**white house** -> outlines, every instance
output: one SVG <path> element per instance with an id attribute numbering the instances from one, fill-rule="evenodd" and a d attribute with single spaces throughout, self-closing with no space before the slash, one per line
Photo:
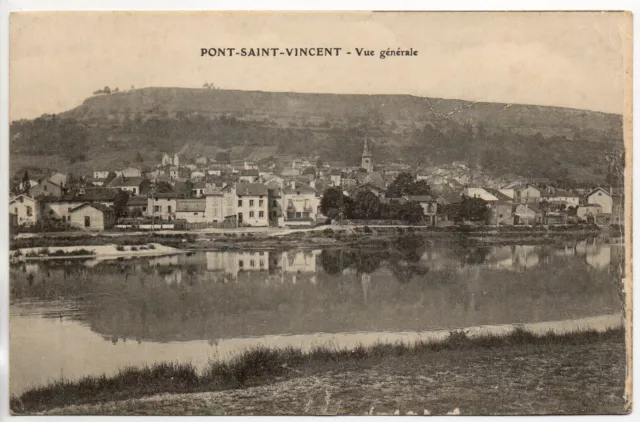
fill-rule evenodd
<path id="1" fill-rule="evenodd" d="M 103 230 L 111 228 L 115 225 L 115 214 L 113 209 L 102 204 L 98 203 L 85 203 L 69 211 L 70 219 L 70 224 L 75 227 L 85 230 Z"/>
<path id="2" fill-rule="evenodd" d="M 266 186 L 258 183 L 237 183 L 235 187 L 235 192 L 237 199 L 237 220 L 239 225 L 245 225 L 263 227 L 268 227 L 269 223 L 268 212 L 268 190 Z"/>
<path id="3" fill-rule="evenodd" d="M 585 194 L 586 204 L 595 204 L 600 205 L 601 209 L 601 213 L 606 214 L 611 214 L 613 207 L 613 198 L 609 192 L 602 188 L 598 187 L 586 195 Z"/>
<path id="4" fill-rule="evenodd" d="M 490 193 L 482 187 L 468 187 L 463 189 L 462 194 L 467 196 L 471 198 L 477 197 L 482 199 L 488 202 L 495 202 L 499 199 L 494 195 Z"/>
<path id="5" fill-rule="evenodd" d="M 177 199 L 175 217 L 177 219 L 185 220 L 189 223 L 202 223 L 207 222 L 206 215 L 206 199 Z"/>
<path id="6" fill-rule="evenodd" d="M 54 173 L 53 175 L 49 177 L 49 180 L 54 183 L 60 185 L 58 186 L 64 187 L 66 186 L 68 181 L 68 177 L 66 174 L 58 173 Z"/>
<path id="7" fill-rule="evenodd" d="M 568 206 L 578 206 L 580 198 L 579 195 L 570 191 L 561 189 L 557 189 L 554 195 L 549 198 L 549 202 L 564 202 Z"/>
<path id="8" fill-rule="evenodd" d="M 40 211 L 38 207 L 38 202 L 34 199 L 25 195 L 20 195 L 10 200 L 9 207 L 10 219 L 12 219 L 14 224 L 29 226 L 33 225 L 40 219 Z"/>
<path id="9" fill-rule="evenodd" d="M 132 166 L 131 166 L 122 170 L 122 176 L 126 178 L 142 177 L 142 172 L 139 168 Z"/>
<path id="10" fill-rule="evenodd" d="M 167 166 L 172 164 L 173 162 L 172 158 L 168 154 L 164 153 L 162 158 L 161 161 L 161 165 L 163 166 Z"/>
<path id="11" fill-rule="evenodd" d="M 282 190 L 282 199 L 284 215 L 284 224 L 297 226 L 304 225 L 310 225 L 316 221 L 317 217 L 320 200 L 316 195 L 316 190 L 310 186 L 293 182 L 291 186 Z"/>
<path id="12" fill-rule="evenodd" d="M 93 172 L 93 178 L 96 179 L 106 179 L 109 177 L 109 173 L 111 173 L 107 170 L 99 170 Z"/>
<path id="13" fill-rule="evenodd" d="M 148 197 L 148 201 L 147 212 L 150 217 L 154 217 L 155 219 L 166 220 L 171 220 L 176 218 L 176 212 L 177 200 L 179 196 L 177 193 L 157 193 Z"/>

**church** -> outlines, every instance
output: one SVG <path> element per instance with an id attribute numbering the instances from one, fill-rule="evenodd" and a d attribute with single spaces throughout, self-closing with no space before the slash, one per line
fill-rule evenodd
<path id="1" fill-rule="evenodd" d="M 365 134 L 365 138 L 363 151 L 361 161 L 361 167 L 366 170 L 367 173 L 372 173 L 373 171 L 373 162 L 372 155 L 369 149 L 366 135 Z"/>

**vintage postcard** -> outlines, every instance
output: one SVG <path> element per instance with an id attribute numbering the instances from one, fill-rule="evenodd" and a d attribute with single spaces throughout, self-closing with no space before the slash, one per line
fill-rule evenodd
<path id="1" fill-rule="evenodd" d="M 13 415 L 472 415 L 625 414 L 631 412 L 631 135 L 632 15 L 625 12 L 17 12 L 10 15 L 9 376 L 10 409 Z"/>

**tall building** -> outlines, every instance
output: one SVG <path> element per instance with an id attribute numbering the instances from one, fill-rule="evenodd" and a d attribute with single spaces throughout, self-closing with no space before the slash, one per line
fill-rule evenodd
<path id="1" fill-rule="evenodd" d="M 369 173 L 373 172 L 373 166 L 372 155 L 369 150 L 366 136 L 365 134 L 365 139 L 363 151 L 362 156 L 361 167 L 363 168 Z"/>

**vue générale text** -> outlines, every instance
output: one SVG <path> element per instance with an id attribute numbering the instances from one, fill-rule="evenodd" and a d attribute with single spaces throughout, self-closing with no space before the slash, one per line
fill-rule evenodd
<path id="1" fill-rule="evenodd" d="M 378 57 L 382 59 L 389 57 L 413 57 L 418 56 L 418 50 L 411 48 L 398 48 L 394 49 L 390 48 L 379 50 L 368 49 L 364 48 L 344 49 L 340 47 L 300 47 L 288 48 L 270 47 L 266 48 L 260 47 L 248 48 L 244 47 L 240 48 L 224 47 L 214 47 L 210 48 L 200 48 L 200 57 L 278 57 L 282 56 L 287 57 L 338 57 L 346 55 L 365 57 Z"/>

